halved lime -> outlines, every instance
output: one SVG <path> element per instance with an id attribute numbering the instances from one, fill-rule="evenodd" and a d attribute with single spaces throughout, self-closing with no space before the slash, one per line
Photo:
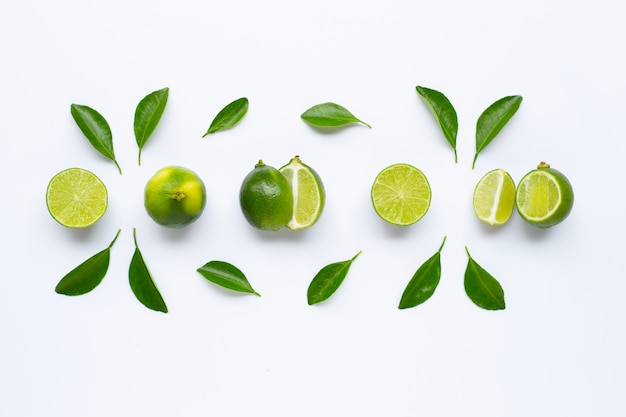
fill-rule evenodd
<path id="1" fill-rule="evenodd" d="M 547 228 L 561 223 L 570 213 L 573 207 L 574 197 L 573 189 L 567 177 L 558 170 L 551 168 L 549 164 L 541 162 L 536 169 L 529 172 L 519 182 L 516 194 L 516 208 L 523 219 L 534 226 L 541 228 Z"/>
<path id="2" fill-rule="evenodd" d="M 295 156 L 288 164 L 278 169 L 286 178 L 292 190 L 293 198 L 293 212 L 292 217 L 287 226 L 292 230 L 299 230 L 307 228 L 311 226 L 317 222 L 323 210 L 325 202 L 325 191 L 321 179 L 315 170 L 305 164 L 301 161 L 299 156 Z"/>
<path id="3" fill-rule="evenodd" d="M 492 226 L 505 224 L 510 217 L 515 204 L 515 184 L 509 173 L 502 169 L 494 169 L 483 176 L 474 189 L 473 201 L 473 205 L 476 216 L 482 221 Z"/>
<path id="4" fill-rule="evenodd" d="M 82 228 L 90 226 L 97 222 L 105 213 L 108 203 L 107 189 L 101 180 L 92 172 L 79 168 L 70 168 L 56 174 L 50 181 L 47 188 L 46 197 L 47 208 L 54 219 L 62 225 L 71 228 Z"/>
<path id="5" fill-rule="evenodd" d="M 371 191 L 371 198 L 376 213 L 384 220 L 392 224 L 405 226 L 413 224 L 420 220 L 429 209 L 431 198 L 431 189 L 427 178 L 417 167 L 404 163 L 398 163 L 387 167 L 380 172 L 375 179 Z"/>

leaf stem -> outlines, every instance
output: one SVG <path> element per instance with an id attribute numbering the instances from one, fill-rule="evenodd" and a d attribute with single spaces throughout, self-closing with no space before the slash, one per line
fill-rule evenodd
<path id="1" fill-rule="evenodd" d="M 472 163 L 472 169 L 474 169 L 476 161 L 478 156 L 478 152 L 476 152 Z"/>
<path id="2" fill-rule="evenodd" d="M 119 235 L 120 235 L 121 229 L 118 229 L 117 233 L 111 243 L 109 244 L 108 249 L 112 248 L 113 245 L 116 241 Z"/>
<path id="3" fill-rule="evenodd" d="M 136 236 L 136 228 L 133 228 L 133 237 L 134 243 L 136 248 L 138 249 L 138 246 Z"/>
<path id="4" fill-rule="evenodd" d="M 441 252 L 446 241 L 447 237 L 448 236 L 444 236 L 443 241 L 439 249 L 438 248 L 438 252 Z"/>
<path id="5" fill-rule="evenodd" d="M 362 252 L 360 249 L 359 251 L 351 260 L 351 262 L 355 260 Z"/>
<path id="6" fill-rule="evenodd" d="M 120 166 L 116 160 L 114 159 L 113 161 L 117 167 L 120 174 L 121 176 L 122 172 L 121 168 Z"/>
<path id="7" fill-rule="evenodd" d="M 467 247 L 468 246 L 465 246 L 465 250 L 469 258 L 471 258 L 471 256 Z"/>

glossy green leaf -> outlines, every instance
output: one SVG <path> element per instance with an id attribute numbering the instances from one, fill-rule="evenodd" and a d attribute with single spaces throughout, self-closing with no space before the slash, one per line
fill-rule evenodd
<path id="1" fill-rule="evenodd" d="M 201 137 L 206 137 L 207 135 L 234 127 L 247 113 L 249 105 L 248 99 L 244 97 L 234 101 L 225 106 L 215 117 L 206 133 Z"/>
<path id="2" fill-rule="evenodd" d="M 518 95 L 514 95 L 501 98 L 488 107 L 478 118 L 476 129 L 476 151 L 472 166 L 474 168 L 478 154 L 493 140 L 518 110 L 522 101 L 522 97 Z"/>
<path id="3" fill-rule="evenodd" d="M 346 261 L 339 262 L 330 264 L 324 267 L 318 272 L 309 285 L 307 293 L 308 304 L 311 305 L 321 302 L 329 298 L 339 287 L 344 280 L 348 272 L 353 261 L 360 255 L 361 251 L 359 251 L 354 257 Z"/>
<path id="4" fill-rule="evenodd" d="M 135 250 L 129 268 L 129 280 L 130 286 L 137 299 L 145 306 L 150 309 L 165 313 L 169 312 L 161 295 L 152 278 L 137 244 L 136 235 L 136 230 L 133 228 L 133 236 L 135 244 Z"/>
<path id="5" fill-rule="evenodd" d="M 141 164 L 141 152 L 146 142 L 157 126 L 163 114 L 167 103 L 169 92 L 167 87 L 160 90 L 154 91 L 143 98 L 138 104 L 135 111 L 134 122 L 134 131 L 137 144 L 139 148 L 138 163 Z"/>
<path id="6" fill-rule="evenodd" d="M 121 169 L 116 160 L 112 140 L 112 133 L 108 123 L 104 117 L 94 109 L 84 105 L 71 104 L 71 113 L 76 123 L 85 136 L 96 150 L 106 157 L 114 162 L 121 174 Z"/>
<path id="7" fill-rule="evenodd" d="M 335 127 L 353 123 L 361 123 L 371 128 L 371 126 L 354 116 L 352 113 L 342 106 L 331 102 L 318 104 L 305 111 L 301 116 L 301 118 L 313 126 L 322 127 Z"/>
<path id="8" fill-rule="evenodd" d="M 447 97 L 442 93 L 438 91 L 424 87 L 418 86 L 415 88 L 419 94 L 427 105 L 439 124 L 443 132 L 446 139 L 453 149 L 456 164 L 457 160 L 456 144 L 458 129 L 458 120 L 456 111 Z"/>
<path id="9" fill-rule="evenodd" d="M 465 273 L 464 284 L 466 293 L 471 300 L 478 306 L 487 310 L 501 310 L 505 308 L 504 292 L 499 282 L 488 272 L 472 259 L 466 246 L 466 251 L 469 258 Z"/>
<path id="10" fill-rule="evenodd" d="M 431 297 L 435 291 L 439 283 L 441 275 L 441 266 L 440 257 L 441 251 L 447 238 L 445 237 L 438 251 L 420 266 L 407 285 L 402 295 L 398 309 L 404 309 L 411 308 L 423 303 Z"/>
<path id="11" fill-rule="evenodd" d="M 220 261 L 210 261 L 203 266 L 197 269 L 197 270 L 203 277 L 212 282 L 225 288 L 235 291 L 254 294 L 260 296 L 252 287 L 244 274 L 235 266 L 226 262 Z"/>
<path id="12" fill-rule="evenodd" d="M 117 239 L 121 230 L 118 230 L 117 234 L 108 247 L 86 260 L 63 277 L 56 286 L 55 291 L 60 294 L 67 295 L 81 295 L 89 292 L 99 285 L 106 274 L 108 269 L 110 258 L 110 250 Z"/>

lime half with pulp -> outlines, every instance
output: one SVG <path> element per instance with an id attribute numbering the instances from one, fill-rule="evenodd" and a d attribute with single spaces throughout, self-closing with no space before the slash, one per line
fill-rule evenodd
<path id="1" fill-rule="evenodd" d="M 425 175 L 417 167 L 404 163 L 398 163 L 387 167 L 380 172 L 375 179 L 371 191 L 371 198 L 376 213 L 384 220 L 392 224 L 404 226 L 414 224 L 424 216 L 430 207 L 431 195 L 431 188 Z"/>
<path id="2" fill-rule="evenodd" d="M 70 168 L 56 174 L 49 182 L 46 193 L 46 203 L 51 216 L 61 225 L 72 228 L 84 228 L 95 224 L 104 214 L 108 205 L 108 194 L 104 183 L 92 172 L 79 168 Z"/>
<path id="3" fill-rule="evenodd" d="M 515 184 L 508 172 L 502 169 L 494 169 L 483 176 L 475 187 L 473 198 L 473 205 L 475 213 L 479 220 L 493 226 L 501 225 L 507 222 L 511 215 L 515 204 Z"/>
<path id="4" fill-rule="evenodd" d="M 325 202 L 325 192 L 323 184 L 319 176 L 316 171 L 301 161 L 299 156 L 295 156 L 288 164 L 278 169 L 286 178 L 292 190 L 293 198 L 293 212 L 291 220 L 288 222 L 287 227 L 292 230 L 300 230 L 310 227 L 317 222 L 323 210 Z"/>
<path id="5" fill-rule="evenodd" d="M 544 162 L 541 162 L 536 169 L 529 172 L 520 180 L 516 193 L 516 207 L 521 217 L 530 224 L 539 228 L 546 228 L 554 226 L 562 222 L 571 212 L 574 201 L 574 194 L 571 184 L 565 175 Z"/>

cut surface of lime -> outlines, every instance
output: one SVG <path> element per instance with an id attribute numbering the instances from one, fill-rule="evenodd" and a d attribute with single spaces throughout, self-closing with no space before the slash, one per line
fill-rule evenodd
<path id="1" fill-rule="evenodd" d="M 293 212 L 291 220 L 288 222 L 287 227 L 292 230 L 300 230 L 310 227 L 317 222 L 323 210 L 325 202 L 325 192 L 323 184 L 317 172 L 302 162 L 299 156 L 295 156 L 288 164 L 278 169 L 286 178 L 292 190 L 293 198 Z"/>
<path id="2" fill-rule="evenodd" d="M 572 187 L 566 176 L 559 171 L 550 167 L 550 165 L 542 162 L 537 169 L 530 171 L 520 180 L 516 193 L 516 207 L 521 217 L 530 224 L 540 228 L 548 228 L 560 223 L 569 215 L 573 206 L 574 196 Z"/>
<path id="3" fill-rule="evenodd" d="M 61 225 L 72 228 L 84 228 L 95 224 L 104 214 L 108 205 L 108 194 L 104 183 L 92 172 L 79 168 L 70 168 L 56 174 L 49 182 L 46 194 L 46 203 L 51 216 Z"/>
<path id="4" fill-rule="evenodd" d="M 482 221 L 492 226 L 501 225 L 507 222 L 511 215 L 515 204 L 515 184 L 508 172 L 502 169 L 495 169 L 485 174 L 479 181 L 475 188 L 473 198 L 473 205 L 476 216 Z"/>
<path id="5" fill-rule="evenodd" d="M 414 224 L 424 216 L 430 207 L 431 195 L 431 189 L 428 181 L 423 172 L 411 165 L 404 163 L 398 163 L 387 167 L 380 172 L 375 179 L 371 191 L 371 198 L 376 213 L 384 220 L 392 224 L 404 226 Z"/>

